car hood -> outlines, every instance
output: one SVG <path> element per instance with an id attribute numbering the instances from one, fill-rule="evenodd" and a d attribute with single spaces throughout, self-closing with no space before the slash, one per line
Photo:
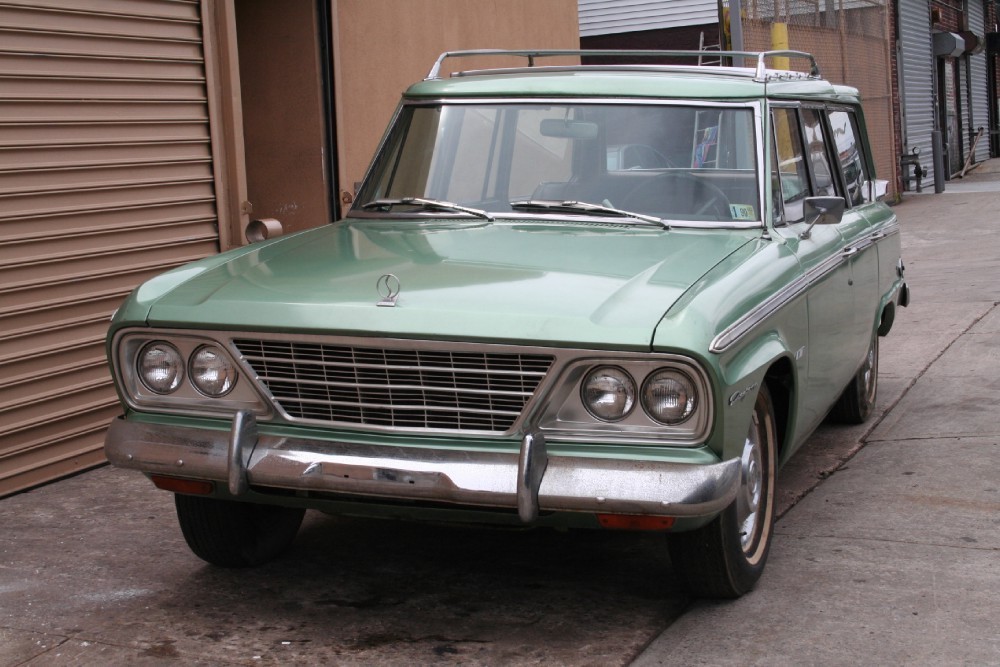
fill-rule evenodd
<path id="1" fill-rule="evenodd" d="M 656 325 L 672 304 L 710 269 L 760 233 L 752 230 L 671 230 L 597 223 L 498 222 L 346 220 L 221 257 L 171 284 L 169 289 L 157 290 L 154 283 L 143 286 L 150 297 L 147 321 L 150 325 L 249 330 L 376 335 L 390 337 L 498 341 L 624 349 L 648 349 Z M 377 283 L 386 273 L 398 277 L 399 293 L 394 307 L 381 307 Z"/>

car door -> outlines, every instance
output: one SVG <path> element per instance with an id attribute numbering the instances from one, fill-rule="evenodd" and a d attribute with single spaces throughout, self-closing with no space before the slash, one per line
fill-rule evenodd
<path id="1" fill-rule="evenodd" d="M 798 259 L 806 292 L 808 319 L 808 345 L 795 352 L 800 364 L 799 428 L 810 431 L 825 415 L 856 370 L 867 348 L 868 338 L 861 330 L 862 315 L 857 312 L 869 271 L 878 269 L 868 265 L 868 258 L 860 249 L 860 240 L 868 236 L 870 229 L 867 221 L 856 208 L 847 208 L 840 224 L 810 226 L 805 220 L 804 201 L 811 196 L 842 196 L 843 188 L 838 166 L 831 158 L 829 135 L 821 108 L 784 106 L 771 108 L 781 195 L 782 218 L 776 229 Z"/>
<path id="2" fill-rule="evenodd" d="M 850 205 L 857 208 L 865 217 L 869 226 L 869 240 L 876 248 L 863 259 L 869 260 L 873 254 L 877 257 L 878 285 L 872 298 L 879 300 L 874 304 L 876 318 L 880 313 L 882 296 L 890 293 L 900 274 L 900 248 L 899 225 L 895 214 L 891 209 L 875 199 L 875 195 L 870 189 L 874 179 L 864 134 L 861 110 L 849 107 L 829 109 L 829 121 L 836 145 L 847 197 Z"/>
<path id="3" fill-rule="evenodd" d="M 801 112 L 808 131 L 814 131 L 816 144 L 823 143 L 833 177 L 830 195 L 843 196 L 846 203 L 844 215 L 838 227 L 845 243 L 841 256 L 847 260 L 853 307 L 851 348 L 853 355 L 848 352 L 841 362 L 852 371 L 857 370 L 868 350 L 874 330 L 878 308 L 879 262 L 871 220 L 865 213 L 867 208 L 864 193 L 864 171 L 859 169 L 856 137 L 851 141 L 853 133 L 847 130 L 852 127 L 847 108 L 831 107 L 826 109 L 809 107 Z"/>

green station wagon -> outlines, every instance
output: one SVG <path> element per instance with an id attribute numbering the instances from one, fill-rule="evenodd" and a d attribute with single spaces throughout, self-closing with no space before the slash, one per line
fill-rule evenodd
<path id="1" fill-rule="evenodd" d="M 799 52 L 723 53 L 748 66 L 552 65 L 549 56 L 698 56 L 689 52 L 506 51 L 526 66 L 440 74 L 443 60 L 498 52 L 445 52 L 428 75 L 405 94 L 346 219 L 293 235 L 269 239 L 170 271 L 138 287 L 113 318 L 107 348 L 125 412 L 109 429 L 105 449 L 112 464 L 145 472 L 158 487 L 174 493 L 181 531 L 197 556 L 220 566 L 258 565 L 280 554 L 293 540 L 307 507 L 336 514 L 556 527 L 661 531 L 677 578 L 698 596 L 735 597 L 751 589 L 762 572 L 773 536 L 776 472 L 826 417 L 862 423 L 876 403 L 879 337 L 889 333 L 897 307 L 908 305 L 896 216 L 882 203 L 887 183 L 876 180 L 858 91 L 822 80 L 812 56 Z M 805 63 L 806 72 L 768 68 L 775 57 Z"/>

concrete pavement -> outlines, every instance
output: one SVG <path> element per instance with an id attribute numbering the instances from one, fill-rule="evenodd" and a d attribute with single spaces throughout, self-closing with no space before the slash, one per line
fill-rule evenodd
<path id="1" fill-rule="evenodd" d="M 207 566 L 190 553 L 179 534 L 170 498 L 137 474 L 107 467 L 0 501 L 0 666 L 99 665 L 410 665 L 414 664 L 513 665 L 956 665 L 1000 665 L 1000 429 L 994 406 L 1000 402 L 1000 160 L 993 160 L 938 195 L 907 195 L 897 208 L 913 304 L 899 313 L 893 332 L 882 341 L 877 418 L 859 427 L 823 426 L 781 472 L 779 483 L 781 517 L 767 570 L 756 590 L 734 603 L 689 601 L 672 583 L 659 534 L 516 532 L 345 520 L 311 512 L 289 556 L 254 571 L 229 571 Z"/>
<path id="2" fill-rule="evenodd" d="M 754 592 L 732 603 L 696 602 L 636 658 L 634 667 L 669 665 L 1000 665 L 1000 411 L 1000 179 L 1000 160 L 993 160 L 936 196 L 906 195 L 896 210 L 902 225 L 907 278 L 912 290 L 912 305 L 899 313 L 893 331 L 881 343 L 879 414 L 871 424 L 853 429 L 823 428 L 782 474 L 794 477 L 821 469 L 825 444 L 856 440 L 855 454 L 780 519 L 766 571 Z"/>

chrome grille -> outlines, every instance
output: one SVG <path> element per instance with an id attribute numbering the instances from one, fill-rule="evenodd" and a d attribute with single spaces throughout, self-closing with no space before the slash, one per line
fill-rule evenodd
<path id="1" fill-rule="evenodd" d="M 553 362 L 552 355 L 522 353 L 407 349 L 243 338 L 232 341 L 283 411 L 293 418 L 312 421 L 416 429 L 469 430 L 504 432 L 512 427 Z"/>

